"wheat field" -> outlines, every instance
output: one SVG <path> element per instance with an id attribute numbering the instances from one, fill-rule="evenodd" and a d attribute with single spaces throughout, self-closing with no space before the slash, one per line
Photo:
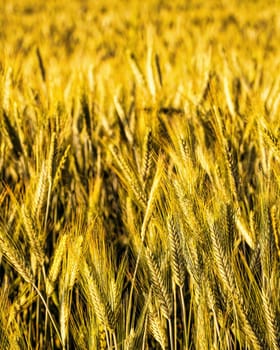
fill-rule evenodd
<path id="1" fill-rule="evenodd" d="M 280 350 L 280 184 L 280 3 L 276 1 L 211 0 L 207 1 L 105 1 L 3 0 L 0 4 L 0 350 L 46 349 L 191 350 Z"/>

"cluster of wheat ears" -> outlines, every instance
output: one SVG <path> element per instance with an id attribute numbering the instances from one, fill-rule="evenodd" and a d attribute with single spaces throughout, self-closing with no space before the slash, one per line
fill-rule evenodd
<path id="1" fill-rule="evenodd" d="M 280 91 L 278 43 L 280 26 L 272 3 L 265 11 L 261 2 L 248 2 L 245 8 L 234 2 L 211 1 L 207 3 L 175 1 L 172 5 L 154 0 L 145 5 L 113 1 L 110 5 L 75 1 L 60 6 L 54 1 L 33 3 L 27 0 L 20 3 L 14 0 L 2 5 L 0 18 L 6 29 L 1 33 L 0 81 L 0 349 L 125 349 L 191 349 L 195 350 L 220 349 L 280 349 L 280 150 L 279 135 Z"/>

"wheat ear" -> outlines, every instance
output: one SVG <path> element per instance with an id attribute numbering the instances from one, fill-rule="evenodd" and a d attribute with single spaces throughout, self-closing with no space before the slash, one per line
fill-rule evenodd
<path id="1" fill-rule="evenodd" d="M 184 329 L 184 337 L 186 343 L 187 337 L 186 314 L 184 296 L 183 288 L 185 280 L 185 268 L 184 259 L 180 234 L 178 227 L 175 223 L 173 216 L 169 216 L 167 226 L 168 227 L 169 245 L 171 249 L 171 263 L 172 275 L 174 279 L 175 284 L 179 286 L 180 294 L 180 299 L 182 310 L 182 317 Z M 176 298 L 176 293 L 175 296 Z"/>
<path id="2" fill-rule="evenodd" d="M 0 250 L 8 262 L 21 276 L 25 281 L 31 284 L 35 283 L 34 282 L 34 278 L 29 267 L 26 262 L 26 261 L 22 255 L 21 257 L 13 246 L 9 241 L 8 237 L 4 236 L 6 235 L 0 230 Z"/>
<path id="3" fill-rule="evenodd" d="M 154 338 L 160 345 L 163 350 L 165 350 L 167 345 L 167 341 L 166 332 L 163 324 L 162 321 L 156 311 L 156 309 L 152 302 L 149 302 L 148 311 L 148 328 L 150 332 Z"/>
<path id="4" fill-rule="evenodd" d="M 36 190 L 34 199 L 32 207 L 32 217 L 38 219 L 39 219 L 42 209 L 46 201 L 47 197 L 48 189 L 47 175 L 46 166 L 43 162 L 42 166 L 38 183 Z"/>
<path id="5" fill-rule="evenodd" d="M 34 221 L 31 215 L 28 211 L 24 204 L 22 210 L 22 212 L 23 224 L 29 240 L 31 248 L 37 260 L 41 266 L 44 264 L 45 256 L 43 249 L 40 243 L 40 238 Z"/>
<path id="6" fill-rule="evenodd" d="M 185 270 L 184 259 L 183 255 L 182 248 L 180 233 L 177 227 L 176 226 L 174 218 L 170 216 L 167 223 L 168 231 L 169 243 L 171 251 L 171 266 L 175 283 L 180 287 L 183 287 L 185 279 Z"/>
<path id="7" fill-rule="evenodd" d="M 280 349 L 280 327 L 277 321 L 276 311 L 275 310 L 268 295 L 263 292 L 262 295 L 263 305 L 264 309 L 264 313 L 267 329 L 266 335 L 269 343 L 272 350 L 276 350 Z"/>
<path id="8" fill-rule="evenodd" d="M 162 273 L 159 267 L 154 255 L 150 249 L 146 247 L 146 256 L 147 262 L 150 272 L 152 284 L 152 288 L 154 293 L 156 297 L 159 301 L 161 310 L 163 315 L 167 320 L 170 319 L 172 312 L 172 303 L 170 295 L 166 287 Z"/>
<path id="9" fill-rule="evenodd" d="M 275 243 L 276 248 L 279 259 L 280 257 L 280 236 L 278 228 L 278 223 L 276 217 L 276 205 L 272 206 L 270 212 L 271 220 L 271 224 L 273 232 Z"/>
<path id="10" fill-rule="evenodd" d="M 142 164 L 141 171 L 143 183 L 145 184 L 149 177 L 150 172 L 152 163 L 152 149 L 153 141 L 152 132 L 150 128 L 149 128 L 145 136 L 144 143 L 143 153 L 142 160 Z"/>
<path id="11" fill-rule="evenodd" d="M 88 264 L 84 261 L 82 274 L 84 278 L 84 284 L 86 292 L 89 297 L 89 300 L 95 311 L 96 315 L 99 320 L 106 328 L 113 333 L 116 325 L 116 321 L 115 317 L 114 312 L 103 289 L 98 277 L 97 273 L 93 267 L 91 272 L 89 268 Z"/>
<path id="12" fill-rule="evenodd" d="M 69 145 L 68 145 L 65 150 L 63 155 L 58 164 L 55 174 L 52 187 L 54 189 L 56 188 L 58 184 L 60 179 L 61 179 L 62 172 L 63 170 L 68 157 L 71 146 Z"/>
<path id="13" fill-rule="evenodd" d="M 70 296 L 68 292 L 69 291 L 63 290 L 60 302 L 60 312 L 59 317 L 60 327 L 60 331 L 63 349 L 64 350 L 66 349 L 67 338 L 68 334 L 69 321 L 70 309 Z"/>
<path id="14" fill-rule="evenodd" d="M 243 298 L 238 289 L 235 281 L 233 271 L 232 273 L 231 263 L 227 253 L 222 244 L 222 237 L 219 235 L 217 227 L 213 225 L 210 230 L 211 232 L 212 244 L 215 263 L 217 267 L 220 276 L 223 284 L 226 288 L 231 296 L 232 296 L 235 303 L 235 306 L 243 324 L 244 331 L 248 336 L 255 350 L 262 350 L 262 343 L 261 336 L 254 328 L 250 319 L 247 311 L 245 307 Z"/>
<path id="15" fill-rule="evenodd" d="M 121 153 L 117 148 L 118 147 L 111 147 L 110 149 L 113 156 L 118 166 L 121 170 L 125 180 L 128 186 L 128 189 L 133 193 L 134 197 L 139 204 L 140 204 L 142 208 L 146 207 L 147 200 L 145 192 L 144 193 L 142 189 L 139 181 L 135 174 L 131 169 L 131 168 L 124 158 Z"/>
<path id="16" fill-rule="evenodd" d="M 67 279 L 66 284 L 67 288 L 72 289 L 75 283 L 79 269 L 80 262 L 83 250 L 83 244 L 84 238 L 81 234 L 79 236 L 75 238 L 74 242 L 72 242 L 67 258 L 67 262 L 66 273 Z"/>
<path id="17" fill-rule="evenodd" d="M 54 284 L 56 281 L 58 277 L 61 266 L 62 259 L 66 249 L 68 236 L 67 234 L 63 234 L 59 240 L 53 258 L 49 271 L 48 276 L 46 282 L 46 293 L 48 297 L 53 293 L 54 288 Z"/>

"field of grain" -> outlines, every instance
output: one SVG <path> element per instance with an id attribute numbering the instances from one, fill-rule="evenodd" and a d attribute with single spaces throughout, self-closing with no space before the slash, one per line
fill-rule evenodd
<path id="1" fill-rule="evenodd" d="M 174 350 L 280 350 L 280 20 L 280 3 L 276 1 L 237 1 L 232 0 L 186 1 L 48 0 L 5 0 L 0 2 L 0 349 L 127 350 L 169 349 Z"/>

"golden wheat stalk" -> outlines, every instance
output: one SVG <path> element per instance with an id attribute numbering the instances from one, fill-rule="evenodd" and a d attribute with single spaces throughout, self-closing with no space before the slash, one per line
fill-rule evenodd
<path id="1" fill-rule="evenodd" d="M 216 265 L 222 281 L 224 285 L 230 292 L 230 293 L 234 293 L 236 290 L 236 285 L 234 277 L 234 274 L 231 267 L 231 262 L 229 257 L 221 242 L 222 239 L 215 224 L 210 228 L 211 237 L 212 241 L 213 253 L 214 260 Z"/>
<path id="2" fill-rule="evenodd" d="M 36 53 L 39 65 L 41 75 L 44 82 L 46 82 L 46 72 L 43 60 L 40 49 L 39 48 L 38 46 L 36 49 Z"/>
<path id="3" fill-rule="evenodd" d="M 71 146 L 69 145 L 68 145 L 65 150 L 62 157 L 61 158 L 57 167 L 53 181 L 52 187 L 53 189 L 54 190 L 57 186 L 61 178 L 63 169 L 64 169 L 65 164 L 69 155 L 70 150 Z"/>
<path id="4" fill-rule="evenodd" d="M 3 233 L 1 229 L 0 230 L 0 251 L 4 256 L 7 261 L 19 274 L 25 281 L 31 284 L 34 284 L 34 278 L 31 272 L 30 268 L 27 264 L 26 260 L 23 255 L 20 255 L 11 243 L 8 237 Z"/>
<path id="5" fill-rule="evenodd" d="M 197 304 L 196 315 L 196 329 L 195 327 L 196 333 L 196 344 L 197 344 L 196 348 L 199 350 L 209 349 L 209 334 L 207 334 L 208 329 L 207 324 L 208 324 L 207 315 L 205 304 L 205 297 L 201 294 L 200 293 L 199 300 L 200 298 L 198 306 Z"/>
<path id="6" fill-rule="evenodd" d="M 277 251 L 279 259 L 280 257 L 280 234 L 278 228 L 278 222 L 276 218 L 277 217 L 276 213 L 276 209 L 277 210 L 275 205 L 273 205 L 270 210 L 271 222 L 273 233 L 275 244 Z"/>
<path id="7" fill-rule="evenodd" d="M 130 52 L 129 54 L 128 52 L 128 58 L 131 69 L 138 84 L 143 87 L 144 85 L 145 87 L 146 83 L 143 72 L 142 72 L 140 67 L 135 56 L 135 54 Z"/>
<path id="8" fill-rule="evenodd" d="M 45 256 L 45 254 L 41 244 L 40 239 L 39 233 L 36 227 L 36 225 L 31 215 L 25 205 L 23 205 L 22 210 L 22 214 L 23 224 L 30 243 L 31 248 L 41 266 L 44 264 Z"/>
<path id="9" fill-rule="evenodd" d="M 160 307 L 163 315 L 166 319 L 170 319 L 172 312 L 172 302 L 170 294 L 167 289 L 166 284 L 165 284 L 163 275 L 153 253 L 152 252 L 149 248 L 146 248 L 146 257 L 151 277 L 153 291 L 160 304 Z"/>
<path id="10" fill-rule="evenodd" d="M 12 81 L 12 76 L 13 70 L 11 66 L 9 66 L 6 71 L 5 74 L 4 82 L 3 87 L 3 92 L 2 101 L 3 108 L 5 111 L 9 111 L 10 106 L 10 102 Z"/>
<path id="11" fill-rule="evenodd" d="M 49 154 L 47 162 L 47 171 L 48 179 L 49 183 L 52 183 L 54 177 L 55 171 L 56 156 L 57 148 L 57 136 L 55 132 L 53 132 L 51 136 L 51 138 Z"/>
<path id="12" fill-rule="evenodd" d="M 130 166 L 124 158 L 121 153 L 118 149 L 117 147 L 110 147 L 110 150 L 113 156 L 115 161 L 122 172 L 123 177 L 124 175 L 124 180 L 128 187 L 128 188 L 134 196 L 136 200 L 141 206 L 143 208 L 147 207 L 146 206 L 147 200 L 146 195 L 142 188 L 139 180 Z"/>
<path id="13" fill-rule="evenodd" d="M 248 316 L 248 312 L 245 309 L 243 305 L 243 301 L 241 304 L 238 297 L 236 297 L 235 302 L 235 306 L 237 310 L 238 317 L 239 317 L 242 323 L 243 329 L 245 335 L 249 340 L 254 350 L 260 350 L 264 349 L 262 341 L 260 339 L 260 335 L 258 335 L 253 326 L 253 325 Z"/>
<path id="14" fill-rule="evenodd" d="M 265 291 L 263 291 L 262 296 L 263 305 L 266 324 L 266 336 L 271 349 L 274 350 L 280 349 L 280 330 L 279 321 L 277 321 L 277 315 L 276 310 L 273 306 L 271 300 L 271 298 L 267 295 L 268 293 L 265 294 Z"/>
<path id="15" fill-rule="evenodd" d="M 106 295 L 103 289 L 97 274 L 97 273 L 92 266 L 91 272 L 88 265 L 86 262 L 84 262 L 82 272 L 84 280 L 83 283 L 87 294 L 89 298 L 89 301 L 94 309 L 97 317 L 102 324 L 109 330 L 113 333 L 116 326 L 116 320 L 114 312 Z"/>
<path id="16" fill-rule="evenodd" d="M 163 157 L 160 157 L 157 163 L 157 167 L 156 171 L 150 191 L 148 198 L 148 201 L 146 206 L 145 213 L 142 225 L 141 230 L 140 236 L 142 241 L 144 241 L 147 228 L 150 220 L 152 216 L 153 210 L 155 206 L 156 200 L 159 193 L 159 190 L 162 179 L 164 175 L 164 168 L 165 164 L 164 159 Z"/>
<path id="17" fill-rule="evenodd" d="M 65 255 L 66 251 L 68 236 L 67 234 L 63 234 L 60 238 L 58 242 L 54 253 L 52 262 L 50 266 L 49 271 L 46 282 L 46 293 L 48 297 L 52 294 L 54 289 L 54 285 L 59 275 L 63 258 L 64 254 Z"/>
<path id="18" fill-rule="evenodd" d="M 254 231 L 248 229 L 244 221 L 241 217 L 240 215 L 236 215 L 235 218 L 235 220 L 236 226 L 240 234 L 245 241 L 250 247 L 250 248 L 255 249 L 256 246 L 255 239 Z"/>
<path id="19" fill-rule="evenodd" d="M 66 288 L 70 290 L 71 289 L 72 289 L 76 281 L 80 267 L 81 259 L 83 251 L 83 245 L 84 239 L 83 235 L 78 235 L 80 236 L 75 237 L 72 243 L 72 245 L 70 245 L 67 257 L 66 276 Z"/>
<path id="20" fill-rule="evenodd" d="M 173 217 L 171 215 L 168 219 L 167 224 L 169 236 L 169 245 L 171 249 L 171 266 L 175 283 L 180 287 L 183 287 L 185 280 L 185 268 L 183 255 L 182 248 L 180 233 Z"/>
<path id="21" fill-rule="evenodd" d="M 166 331 L 163 323 L 156 311 L 156 309 L 152 302 L 149 302 L 148 311 L 148 328 L 154 338 L 160 345 L 163 350 L 165 350 L 167 346 L 168 341 L 167 343 Z"/>
<path id="22" fill-rule="evenodd" d="M 160 87 L 164 86 L 163 85 L 162 70 L 161 72 L 160 58 L 158 54 L 155 54 L 155 62 L 157 74 Z"/>
<path id="23" fill-rule="evenodd" d="M 36 189 L 32 207 L 32 216 L 33 218 L 38 220 L 40 216 L 42 209 L 46 203 L 48 190 L 47 173 L 46 166 L 44 162 L 43 162 L 39 178 L 38 184 Z"/>
<path id="24" fill-rule="evenodd" d="M 85 120 L 86 130 L 89 137 L 91 140 L 92 134 L 92 122 L 91 113 L 90 102 L 90 98 L 87 93 L 85 89 L 83 89 L 83 91 L 81 94 L 81 99 L 80 103 L 81 103 L 82 114 Z"/>
<path id="25" fill-rule="evenodd" d="M 120 102 L 117 95 L 115 95 L 114 98 L 114 104 L 119 118 L 125 133 L 125 135 L 130 145 L 134 144 L 133 143 L 133 140 L 134 138 L 132 133 L 129 127 L 126 114 L 123 107 Z"/>
<path id="26" fill-rule="evenodd" d="M 14 153 L 17 158 L 18 158 L 23 154 L 23 150 L 20 138 L 16 129 L 12 124 L 9 116 L 5 110 L 3 110 L 3 114 L 4 126 L 7 133 L 8 134 L 10 143 Z"/>
<path id="27" fill-rule="evenodd" d="M 66 349 L 66 345 L 68 332 L 69 314 L 70 312 L 69 297 L 68 293 L 64 291 L 61 298 L 60 307 L 59 319 L 60 321 L 60 331 L 62 342 L 63 349 Z"/>
<path id="28" fill-rule="evenodd" d="M 147 131 L 147 132 L 144 139 L 143 154 L 142 159 L 141 172 L 144 185 L 149 178 L 149 176 L 152 164 L 152 151 L 153 141 L 152 132 L 150 128 Z"/>
<path id="29" fill-rule="evenodd" d="M 147 80 L 148 86 L 150 93 L 155 100 L 156 94 L 156 88 L 154 76 L 152 61 L 153 63 L 153 50 L 152 45 L 149 45 L 147 55 L 146 69 L 147 73 Z"/>

